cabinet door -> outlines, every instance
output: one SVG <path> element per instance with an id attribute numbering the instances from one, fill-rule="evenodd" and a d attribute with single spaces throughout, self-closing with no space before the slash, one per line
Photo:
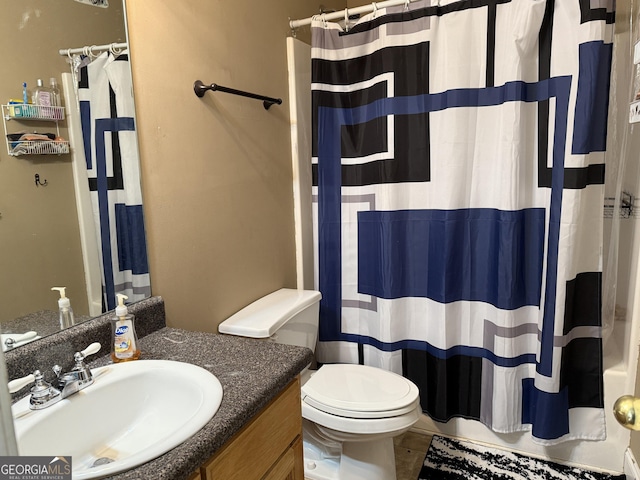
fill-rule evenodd
<path id="1" fill-rule="evenodd" d="M 289 448 L 287 450 L 273 467 L 262 480 L 304 480 L 303 453 L 302 438 L 298 437 L 294 444 Z"/>
<path id="2" fill-rule="evenodd" d="M 209 461 L 202 468 L 203 478 L 207 480 L 259 480 L 265 477 L 284 456 L 287 451 L 291 450 L 295 456 L 299 454 L 299 462 L 302 466 L 302 455 L 301 446 L 297 451 L 292 448 L 296 441 L 301 437 L 302 427 L 299 381 L 296 377 L 279 395 L 239 432 Z M 276 478 L 289 478 L 285 476 Z"/>

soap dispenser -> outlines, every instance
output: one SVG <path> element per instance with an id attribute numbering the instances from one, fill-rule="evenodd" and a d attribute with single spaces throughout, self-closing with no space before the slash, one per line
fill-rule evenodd
<path id="1" fill-rule="evenodd" d="M 141 353 L 138 347 L 138 340 L 134 324 L 134 316 L 128 313 L 127 307 L 123 301 L 129 297 L 123 294 L 116 294 L 118 301 L 118 305 L 115 310 L 115 317 L 112 318 L 112 345 L 111 358 L 115 363 L 139 359 Z"/>
<path id="2" fill-rule="evenodd" d="M 57 291 L 61 294 L 59 300 L 58 298 L 60 330 L 64 329 L 74 325 L 75 324 L 73 311 L 70 304 L 70 299 L 66 297 L 65 293 L 66 287 L 52 287 L 51 290 L 53 291 Z"/>

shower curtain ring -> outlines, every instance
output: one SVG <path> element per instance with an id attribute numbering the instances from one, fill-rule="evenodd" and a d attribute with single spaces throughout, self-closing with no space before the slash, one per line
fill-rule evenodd
<path id="1" fill-rule="evenodd" d="M 345 30 L 347 33 L 349 30 L 349 21 L 348 8 L 345 8 L 344 12 Z"/>
<path id="2" fill-rule="evenodd" d="M 404 9 L 404 10 L 408 10 L 409 9 L 409 5 L 411 0 L 405 0 Z"/>
<path id="3" fill-rule="evenodd" d="M 297 37 L 297 33 L 295 28 L 291 27 L 291 17 L 288 17 L 290 28 L 291 33 L 290 31 L 292 37 L 295 38 Z M 312 21 L 315 19 L 313 15 L 311 19 Z"/>
<path id="4" fill-rule="evenodd" d="M 119 56 L 122 52 L 123 51 L 117 48 L 115 43 L 111 43 L 109 46 L 109 50 L 111 54 L 115 56 Z"/>
<path id="5" fill-rule="evenodd" d="M 377 14 L 378 8 L 376 2 L 374 2 L 372 3 L 373 13 L 373 17 L 375 18 Z"/>

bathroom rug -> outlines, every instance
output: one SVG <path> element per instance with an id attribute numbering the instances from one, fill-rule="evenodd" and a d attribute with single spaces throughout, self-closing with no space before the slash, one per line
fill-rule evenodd
<path id="1" fill-rule="evenodd" d="M 421 470 L 418 480 L 625 480 L 625 475 L 613 475 L 581 469 L 502 450 L 487 447 L 469 442 L 455 440 L 434 435 Z"/>

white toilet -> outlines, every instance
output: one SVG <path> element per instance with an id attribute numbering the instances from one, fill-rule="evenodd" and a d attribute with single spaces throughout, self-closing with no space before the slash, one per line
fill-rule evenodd
<path id="1" fill-rule="evenodd" d="M 393 437 L 403 433 L 416 423 L 421 413 L 418 389 L 412 382 L 397 374 L 369 366 L 344 364 L 327 364 L 315 371 L 305 370 L 302 374 L 302 404 L 305 477 L 312 480 L 396 480 Z M 219 333 L 266 339 L 274 342 L 308 347 L 315 352 L 318 328 L 320 292 L 303 290 L 281 289 L 258 300 L 241 310 L 219 325 Z"/>

